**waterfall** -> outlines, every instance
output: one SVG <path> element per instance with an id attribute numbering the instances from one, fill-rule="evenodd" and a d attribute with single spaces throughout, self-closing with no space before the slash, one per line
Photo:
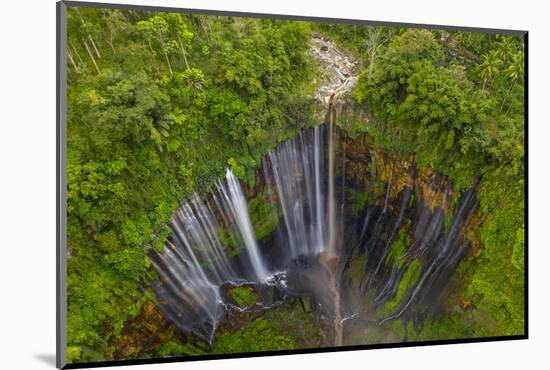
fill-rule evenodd
<path id="1" fill-rule="evenodd" d="M 321 192 L 321 147 L 320 130 L 317 126 L 314 131 L 314 168 L 315 198 L 315 202 L 316 228 L 315 226 L 316 238 L 317 250 L 321 251 L 323 247 L 322 240 L 323 242 L 323 229 L 319 226 L 323 225 L 323 208 Z"/>
<path id="2" fill-rule="evenodd" d="M 336 223 L 335 206 L 334 173 L 334 156 L 335 146 L 334 148 L 335 114 L 334 105 L 331 105 L 331 108 L 329 112 L 330 116 L 329 129 L 329 143 L 328 154 L 329 158 L 328 165 L 329 165 L 328 186 L 328 241 L 327 250 L 330 256 L 336 256 L 335 244 L 336 240 Z"/>
<path id="3" fill-rule="evenodd" d="M 175 213 L 169 226 L 172 232 L 161 253 L 154 253 L 152 261 L 161 279 L 156 288 L 157 296 L 168 303 L 167 315 L 178 327 L 210 341 L 223 311 L 223 302 L 219 288 L 225 283 L 242 279 L 235 270 L 228 253 L 228 249 L 222 242 L 219 236 L 223 226 L 233 234 L 239 234 L 232 239 L 237 243 L 242 242 L 250 262 L 254 280 L 263 283 L 270 277 L 260 254 L 249 215 L 245 198 L 240 184 L 228 168 L 225 181 L 217 182 L 213 200 L 217 212 L 221 215 L 221 223 L 217 220 L 212 206 L 195 195 L 189 201 L 182 203 Z"/>
<path id="4" fill-rule="evenodd" d="M 222 199 L 221 202 L 226 205 L 220 210 L 229 212 L 227 219 L 231 219 L 236 221 L 237 229 L 241 236 L 246 248 L 247 253 L 251 262 L 255 276 L 259 282 L 264 282 L 268 279 L 269 275 L 261 257 L 252 225 L 250 219 L 246 201 L 240 185 L 230 169 L 227 169 L 226 176 L 226 182 L 222 183 L 218 182 L 217 187 Z"/>
<path id="5" fill-rule="evenodd" d="M 313 296 L 324 318 L 330 321 L 334 332 L 334 345 L 346 344 L 346 323 L 368 320 L 382 324 L 392 319 L 418 317 L 436 305 L 442 291 L 468 246 L 461 236 L 461 227 L 477 206 L 474 189 L 465 192 L 460 199 L 453 217 L 446 222 L 446 210 L 436 205 L 445 203 L 450 193 L 450 183 L 438 175 L 423 187 L 437 195 L 424 200 L 413 176 L 410 184 L 400 189 L 394 185 L 403 179 L 402 162 L 392 160 L 388 178 L 376 184 L 376 152 L 364 147 L 350 149 L 338 143 L 346 137 L 339 132 L 331 109 L 328 124 L 304 129 L 294 137 L 279 144 L 261 159 L 259 185 L 264 185 L 255 197 L 267 202 L 268 212 L 277 223 L 267 246 L 256 237 L 255 228 L 260 221 L 251 216 L 243 188 L 229 168 L 207 195 L 191 197 L 178 207 L 169 225 L 171 233 L 161 252 L 152 251 L 151 258 L 160 278 L 153 286 L 164 314 L 181 332 L 190 333 L 211 343 L 216 330 L 231 310 L 244 311 L 236 306 L 227 293 L 232 287 L 245 284 L 259 289 L 278 288 L 278 293 L 264 296 L 285 298 L 306 295 Z M 373 164 L 359 168 L 370 172 L 359 174 L 364 181 L 358 188 L 369 195 L 369 203 L 363 211 L 353 210 L 353 200 L 345 187 L 352 186 L 358 171 L 356 160 L 358 149 L 360 161 Z M 370 318 L 371 313 L 394 298 L 411 265 L 419 269 L 416 282 L 408 287 L 391 312 L 384 311 L 385 317 Z M 400 256 L 393 256 L 393 244 L 404 228 L 411 241 Z M 352 277 L 345 274 L 353 258 L 365 257 Z M 274 307 L 273 302 L 260 303 L 260 307 Z M 341 198 L 336 208 L 336 194 Z"/>
<path id="6" fill-rule="evenodd" d="M 217 236 L 218 226 L 210 208 L 206 206 L 196 196 L 189 201 L 183 204 L 176 212 L 172 219 L 170 226 L 172 234 L 166 243 L 162 253 L 155 253 L 152 259 L 153 264 L 161 278 L 160 283 L 156 288 L 159 299 L 169 302 L 170 311 L 166 315 L 182 329 L 210 340 L 222 312 L 219 284 L 225 280 L 233 279 L 234 273 L 223 246 Z M 209 261 L 207 270 L 204 266 L 205 261 Z M 174 311 L 173 307 L 180 307 L 180 311 Z"/>
<path id="7" fill-rule="evenodd" d="M 398 311 L 394 314 L 381 320 L 379 324 L 381 325 L 386 322 L 400 317 L 420 294 L 423 289 L 430 283 L 434 284 L 436 280 L 441 279 L 440 272 L 448 266 L 455 266 L 458 262 L 461 256 L 464 251 L 465 245 L 457 246 L 459 229 L 476 204 L 475 193 L 473 190 L 468 190 L 462 197 L 458 209 L 451 225 L 447 233 L 437 242 L 435 255 L 429 264 L 429 266 L 421 275 L 420 279 Z"/>
<path id="8" fill-rule="evenodd" d="M 269 190 L 277 200 L 282 211 L 290 255 L 295 258 L 302 255 L 316 255 L 326 248 L 328 244 L 326 226 L 325 222 L 327 218 L 325 214 L 327 198 L 325 192 L 327 180 L 325 170 L 324 126 L 316 127 L 303 130 L 298 136 L 281 144 L 268 154 L 266 182 Z"/>
<path id="9" fill-rule="evenodd" d="M 261 284 L 269 283 L 273 275 L 259 247 L 242 187 L 230 169 L 227 169 L 225 178 L 216 183 L 208 201 L 202 199 L 197 195 L 182 203 L 174 215 L 170 227 L 172 232 L 161 253 L 155 252 L 152 259 L 161 279 L 156 287 L 157 293 L 167 304 L 166 311 L 178 327 L 209 340 L 218 324 L 224 304 L 220 289 L 224 284 L 245 281 Z M 281 209 L 285 241 L 280 243 L 281 255 L 294 259 L 304 256 L 318 256 L 334 244 L 335 209 L 334 204 L 334 182 L 328 178 L 334 175 L 334 167 L 330 163 L 334 161 L 333 143 L 334 128 L 323 125 L 302 130 L 297 136 L 280 144 L 262 159 L 262 171 L 269 196 L 273 204 L 272 214 L 277 215 L 276 209 Z M 221 236 L 228 232 L 235 251 L 244 250 L 247 258 L 244 268 L 236 268 L 236 261 Z M 325 144 L 329 135 L 329 153 Z"/>

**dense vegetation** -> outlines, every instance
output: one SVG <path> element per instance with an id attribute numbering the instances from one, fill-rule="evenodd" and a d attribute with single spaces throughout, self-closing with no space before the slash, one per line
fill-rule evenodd
<path id="1" fill-rule="evenodd" d="M 360 129 L 366 129 L 375 144 L 391 152 L 402 155 L 412 153 L 418 165 L 431 167 L 451 178 L 455 190 L 460 191 L 479 183 L 479 195 L 482 221 L 478 233 L 482 246 L 461 266 L 465 301 L 494 318 L 496 325 L 487 325 L 486 319 L 479 317 L 474 329 L 465 333 L 455 326 L 454 335 L 475 336 L 523 334 L 524 330 L 524 115 L 524 79 L 523 38 L 515 36 L 477 33 L 435 31 L 326 24 L 321 29 L 332 35 L 356 54 L 362 63 L 362 72 L 354 92 L 355 100 L 369 111 L 370 121 L 367 128 L 363 122 L 356 122 Z"/>
<path id="2" fill-rule="evenodd" d="M 141 289 L 154 276 L 147 255 L 149 247 L 161 247 L 169 231 L 165 226 L 181 200 L 197 191 L 206 192 L 214 180 L 220 177 L 228 165 L 242 180 L 253 180 L 258 158 L 277 142 L 310 122 L 313 68 L 305 53 L 310 34 L 306 23 L 224 17 L 190 16 L 175 14 L 153 14 L 131 11 L 70 8 L 68 12 L 68 232 L 68 343 L 70 360 L 111 358 L 114 354 L 109 340 L 119 335 L 128 317 L 137 314 L 144 299 Z"/>
<path id="3" fill-rule="evenodd" d="M 312 29 L 332 36 L 359 58 L 361 74 L 353 95 L 359 107 L 369 113 L 369 124 L 358 120 L 350 131 L 368 131 L 374 145 L 397 155 L 413 154 L 419 166 L 429 166 L 450 177 L 457 192 L 478 184 L 482 222 L 479 231 L 481 246 L 460 266 L 464 300 L 492 317 L 496 325 L 487 325 L 485 316 L 471 311 L 432 324 L 416 334 L 418 338 L 523 334 L 524 215 L 523 42 L 519 37 L 473 33 L 381 28 L 254 19 L 75 8 L 68 9 L 68 199 L 68 353 L 70 361 L 113 359 L 113 339 L 119 337 L 127 319 L 138 314 L 144 300 L 156 300 L 147 283 L 156 277 L 148 259 L 149 248 L 161 248 L 169 232 L 166 225 L 180 201 L 196 192 L 206 192 L 228 165 L 241 180 L 252 184 L 260 156 L 304 126 L 312 125 L 315 65 L 306 52 Z M 295 348 L 304 344 L 294 336 L 285 337 L 285 321 L 259 318 L 234 333 L 219 333 L 211 352 L 218 353 Z M 265 221 L 254 225 L 259 236 L 268 235 L 277 222 L 258 196 L 248 207 Z M 204 348 L 169 340 L 160 347 L 158 355 L 203 353 Z M 241 308 L 252 303 L 256 297 L 248 287 L 232 290 L 232 298 Z M 398 255 L 409 238 L 401 232 L 394 247 Z M 470 332 L 463 331 L 465 320 L 474 321 Z M 291 324 L 298 313 L 283 311 Z M 413 268 L 406 280 L 411 283 L 417 278 Z"/>

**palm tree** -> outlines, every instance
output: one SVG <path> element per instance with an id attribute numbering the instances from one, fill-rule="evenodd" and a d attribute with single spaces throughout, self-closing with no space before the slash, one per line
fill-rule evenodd
<path id="1" fill-rule="evenodd" d="M 485 89 L 487 82 L 493 80 L 499 72 L 500 67 L 502 64 L 502 60 L 500 59 L 497 51 L 493 50 L 488 54 L 483 55 L 483 62 L 479 66 L 479 72 L 480 76 L 483 80 L 482 92 Z"/>
<path id="2" fill-rule="evenodd" d="M 512 62 L 505 71 L 507 79 L 508 77 L 511 81 L 511 86 L 508 91 L 502 103 L 500 110 L 503 108 L 506 101 L 508 97 L 515 87 L 518 82 L 522 83 L 524 78 L 524 58 L 523 51 L 522 51 L 515 54 L 512 60 Z M 508 106 L 507 113 L 510 108 L 510 106 Z"/>
<path id="3" fill-rule="evenodd" d="M 517 48 L 514 42 L 513 37 L 506 35 L 499 35 L 499 45 L 496 52 L 500 60 L 506 65 L 512 62 L 513 58 L 517 51 Z"/>

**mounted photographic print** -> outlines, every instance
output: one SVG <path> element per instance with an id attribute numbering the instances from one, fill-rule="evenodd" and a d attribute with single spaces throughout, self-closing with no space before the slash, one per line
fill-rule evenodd
<path id="1" fill-rule="evenodd" d="M 177 361 L 527 338 L 526 302 L 526 32 L 418 25 L 71 2 L 58 2 L 58 178 L 58 367 L 73 367 Z"/>

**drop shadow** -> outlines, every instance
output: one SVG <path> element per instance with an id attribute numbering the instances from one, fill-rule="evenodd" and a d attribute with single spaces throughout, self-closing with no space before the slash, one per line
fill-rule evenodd
<path id="1" fill-rule="evenodd" d="M 42 353 L 40 354 L 34 354 L 34 358 L 35 358 L 43 363 L 53 367 L 56 367 L 56 355 L 51 353 L 45 353 L 47 354 Z"/>

